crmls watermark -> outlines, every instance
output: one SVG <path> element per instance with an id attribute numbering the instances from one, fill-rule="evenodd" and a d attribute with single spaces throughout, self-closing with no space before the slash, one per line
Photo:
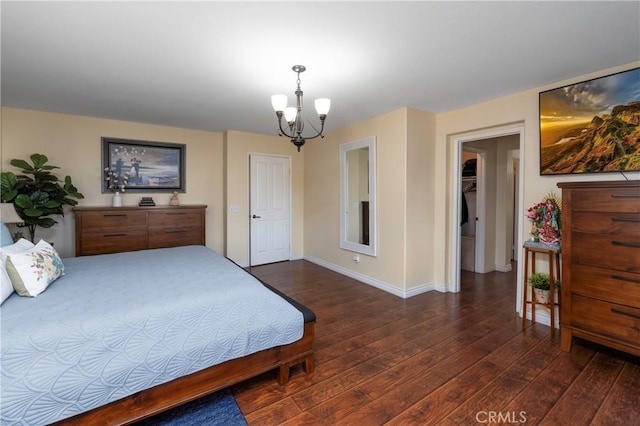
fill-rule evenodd
<path id="1" fill-rule="evenodd" d="M 512 411 L 503 412 L 499 411 L 480 411 L 476 413 L 475 418 L 477 422 L 482 424 L 489 423 L 496 424 L 494 423 L 518 424 L 522 424 L 527 422 L 526 411 L 518 411 L 520 412 Z"/>

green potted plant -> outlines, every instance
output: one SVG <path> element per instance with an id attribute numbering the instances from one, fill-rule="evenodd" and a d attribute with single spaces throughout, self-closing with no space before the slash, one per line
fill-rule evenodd
<path id="1" fill-rule="evenodd" d="M 549 304 L 549 298 L 550 284 L 551 282 L 549 274 L 539 272 L 531 275 L 528 280 L 528 284 L 533 287 L 536 302 L 538 303 Z M 554 284 L 555 288 L 556 294 L 554 294 L 556 302 L 558 300 L 557 293 L 560 287 L 560 282 L 556 279 Z"/>
<path id="2" fill-rule="evenodd" d="M 50 215 L 64 215 L 63 206 L 68 205 L 73 206 L 77 204 L 76 199 L 83 199 L 84 197 L 73 184 L 70 176 L 65 176 L 64 183 L 50 171 L 60 167 L 48 165 L 48 157 L 37 153 L 30 156 L 31 164 L 25 160 L 13 159 L 9 164 L 20 169 L 22 174 L 16 175 L 11 172 L 1 172 L 1 201 L 13 203 L 18 214 L 25 221 L 23 226 L 28 229 L 30 240 L 34 242 L 36 227 L 49 228 L 58 223 Z"/>

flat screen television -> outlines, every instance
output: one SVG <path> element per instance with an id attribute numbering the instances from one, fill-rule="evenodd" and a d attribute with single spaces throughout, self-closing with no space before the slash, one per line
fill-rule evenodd
<path id="1" fill-rule="evenodd" d="M 629 70 L 539 93 L 540 151 L 540 175 L 547 175 L 640 171 L 640 67 Z"/>

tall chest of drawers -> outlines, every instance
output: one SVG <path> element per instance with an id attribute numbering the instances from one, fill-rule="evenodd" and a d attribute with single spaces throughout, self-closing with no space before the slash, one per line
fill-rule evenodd
<path id="1" fill-rule="evenodd" d="M 561 349 L 569 352 L 574 336 L 640 356 L 640 181 L 606 181 L 602 182 L 569 182 L 557 183 L 562 191 L 563 214 L 562 221 L 563 236 L 562 243 L 563 260 L 562 273 Z"/>
<path id="2" fill-rule="evenodd" d="M 167 206 L 147 207 L 77 207 L 73 209 L 75 216 L 75 234 L 76 256 L 133 251 L 145 249 L 171 247 L 189 245 L 205 245 L 205 205 L 187 205 L 172 207 Z"/>

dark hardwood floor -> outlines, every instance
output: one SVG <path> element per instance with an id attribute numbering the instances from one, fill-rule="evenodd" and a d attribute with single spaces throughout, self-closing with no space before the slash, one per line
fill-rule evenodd
<path id="1" fill-rule="evenodd" d="M 272 372 L 232 387 L 237 401 L 249 425 L 425 425 L 429 424 L 460 425 L 495 423 L 561 425 L 640 425 L 640 359 L 577 339 L 570 354 L 559 350 L 559 333 L 551 340 L 548 326 L 531 323 L 523 332 L 521 320 L 515 312 L 516 288 L 515 272 L 480 274 L 463 272 L 461 293 L 441 293 L 434 291 L 405 300 L 306 261 L 292 261 L 251 268 L 252 273 L 314 310 L 317 316 L 315 373 L 307 375 L 299 368 L 293 369 L 290 383 L 279 387 Z"/>

